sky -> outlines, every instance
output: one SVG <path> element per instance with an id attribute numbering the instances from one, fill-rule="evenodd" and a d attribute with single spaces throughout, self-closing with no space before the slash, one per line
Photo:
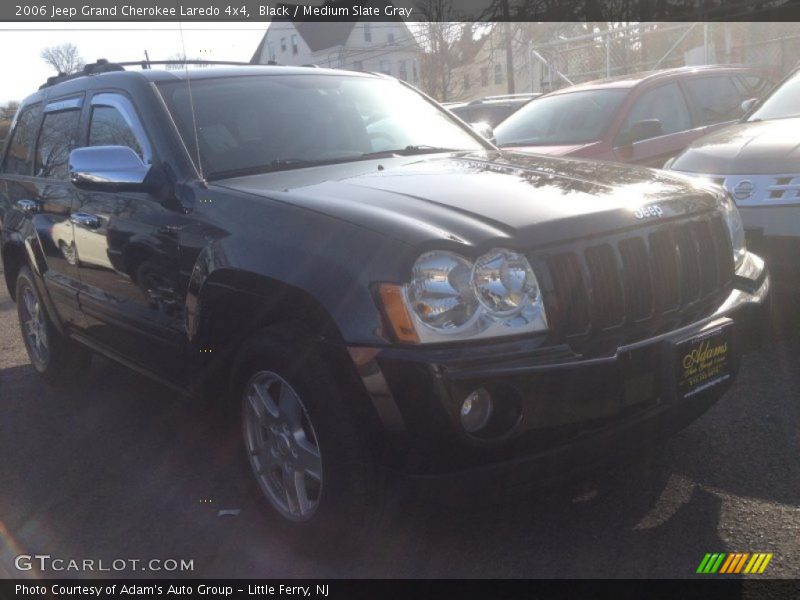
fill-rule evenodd
<path id="1" fill-rule="evenodd" d="M 19 101 L 36 90 L 54 72 L 40 57 L 41 49 L 66 43 L 76 44 L 85 62 L 92 62 L 99 58 L 105 58 L 111 61 L 133 61 L 143 59 L 146 49 L 151 60 L 165 60 L 183 53 L 179 23 L 115 23 L 0 23 L 0 105 L 12 100 Z M 214 60 L 249 61 L 264 34 L 268 23 L 210 23 L 186 23 L 182 25 L 186 57 Z"/>

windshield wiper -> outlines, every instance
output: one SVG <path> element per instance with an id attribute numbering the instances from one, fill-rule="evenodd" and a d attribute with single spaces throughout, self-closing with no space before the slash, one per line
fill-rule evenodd
<path id="1" fill-rule="evenodd" d="M 327 159 L 320 159 L 314 160 L 294 158 L 286 158 L 276 159 L 264 165 L 259 165 L 237 169 L 214 172 L 207 175 L 206 180 L 216 180 L 304 168 L 316 166 L 337 164 L 387 156 L 409 156 L 417 154 L 456 152 L 462 150 L 423 145 L 409 145 L 402 149 L 386 150 L 362 154 L 349 155 Z"/>
<path id="2" fill-rule="evenodd" d="M 214 172 L 207 176 L 208 180 L 222 179 L 289 170 L 315 166 L 331 164 L 353 160 L 353 157 L 348 156 L 334 159 L 315 160 L 292 158 L 288 158 L 276 159 L 264 165 L 259 165 L 237 169 Z"/>
<path id="3" fill-rule="evenodd" d="M 431 145 L 409 145 L 401 149 L 389 149 L 361 154 L 361 158 L 368 158 L 388 156 L 411 156 L 420 154 L 437 153 L 442 153 L 459 152 L 464 150 L 443 147 L 439 147 Z"/>

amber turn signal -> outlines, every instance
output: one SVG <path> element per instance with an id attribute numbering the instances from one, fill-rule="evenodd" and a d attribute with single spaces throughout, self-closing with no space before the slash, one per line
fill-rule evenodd
<path id="1" fill-rule="evenodd" d="M 379 285 L 378 290 L 384 314 L 395 338 L 400 342 L 417 344 L 419 341 L 414 325 L 406 308 L 401 286 L 394 284 L 383 283 Z"/>

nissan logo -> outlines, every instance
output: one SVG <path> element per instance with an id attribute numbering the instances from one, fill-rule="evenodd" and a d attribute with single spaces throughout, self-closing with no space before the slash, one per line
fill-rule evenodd
<path id="1" fill-rule="evenodd" d="M 733 189 L 733 195 L 736 200 L 745 200 L 751 197 L 755 191 L 755 187 L 753 183 L 749 180 L 743 180 L 737 183 Z"/>

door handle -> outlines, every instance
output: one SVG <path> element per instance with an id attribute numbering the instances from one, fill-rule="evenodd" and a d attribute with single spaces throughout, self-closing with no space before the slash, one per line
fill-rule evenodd
<path id="1" fill-rule="evenodd" d="M 80 212 L 71 213 L 70 220 L 74 225 L 85 227 L 91 229 L 97 229 L 101 224 L 101 218 L 92 214 Z"/>
<path id="2" fill-rule="evenodd" d="M 30 199 L 20 199 L 14 204 L 18 209 L 25 213 L 38 213 L 40 210 L 40 203 Z"/>

